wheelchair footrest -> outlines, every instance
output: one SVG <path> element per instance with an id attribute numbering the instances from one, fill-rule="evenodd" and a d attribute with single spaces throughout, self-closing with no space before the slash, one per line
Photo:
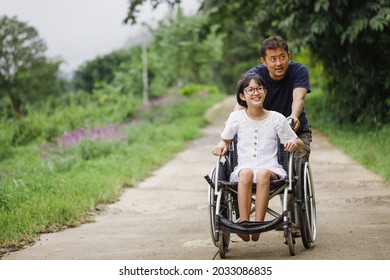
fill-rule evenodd
<path id="1" fill-rule="evenodd" d="M 216 225 L 217 229 L 225 232 L 236 233 L 248 234 L 259 233 L 268 231 L 273 230 L 282 226 L 283 226 L 283 218 L 286 213 L 281 215 L 270 221 L 261 222 L 247 221 L 236 223 L 228 219 L 227 219 L 220 215 L 216 215 Z"/>
<path id="2" fill-rule="evenodd" d="M 204 177 L 205 179 L 212 188 L 215 188 L 215 184 L 214 183 L 208 175 L 205 175 Z"/>

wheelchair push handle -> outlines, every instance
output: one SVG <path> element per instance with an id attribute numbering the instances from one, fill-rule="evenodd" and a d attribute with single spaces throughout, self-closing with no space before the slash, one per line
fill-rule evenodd
<path id="1" fill-rule="evenodd" d="M 291 128 L 294 128 L 294 124 L 295 124 L 294 118 L 290 117 L 288 117 L 287 120 Z"/>

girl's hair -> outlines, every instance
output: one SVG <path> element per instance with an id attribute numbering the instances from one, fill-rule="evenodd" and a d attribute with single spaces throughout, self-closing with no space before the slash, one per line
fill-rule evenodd
<path id="1" fill-rule="evenodd" d="M 258 85 L 264 87 L 262 88 L 266 89 L 266 86 L 264 81 L 258 74 L 254 73 L 248 73 L 243 76 L 240 79 L 237 84 L 236 93 L 237 103 L 242 106 L 247 108 L 247 102 L 241 99 L 240 96 L 241 93 L 244 94 L 244 89 L 248 87 L 251 81 L 254 80 Z"/>
<path id="2" fill-rule="evenodd" d="M 288 54 L 288 50 L 289 51 L 287 42 L 280 36 L 279 36 L 275 35 L 277 36 L 272 36 L 264 40 L 261 47 L 260 52 L 261 57 L 265 58 L 266 56 L 266 50 L 271 49 L 271 50 L 275 50 L 279 48 L 283 48 Z"/>

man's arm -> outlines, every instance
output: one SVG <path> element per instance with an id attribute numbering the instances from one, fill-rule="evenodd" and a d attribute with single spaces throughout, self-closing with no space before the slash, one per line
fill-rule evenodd
<path id="1" fill-rule="evenodd" d="M 307 89 L 305 88 L 296 88 L 293 90 L 293 94 L 292 111 L 290 117 L 294 119 L 294 131 L 297 131 L 300 126 L 299 117 L 302 111 L 304 105 L 304 101 L 307 93 Z"/>

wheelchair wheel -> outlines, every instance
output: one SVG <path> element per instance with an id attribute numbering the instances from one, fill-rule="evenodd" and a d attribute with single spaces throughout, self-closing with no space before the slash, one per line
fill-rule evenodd
<path id="1" fill-rule="evenodd" d="M 295 238 L 293 236 L 293 232 L 292 234 L 291 228 L 285 228 L 284 231 L 284 235 L 286 239 L 286 244 L 288 245 L 289 249 L 290 256 L 295 256 Z"/>
<path id="2" fill-rule="evenodd" d="M 227 252 L 230 240 L 230 236 L 227 236 L 224 232 L 220 232 L 219 235 L 219 239 L 218 243 L 219 253 L 221 258 L 225 258 L 226 256 L 226 252 Z"/>
<path id="3" fill-rule="evenodd" d="M 216 231 L 216 225 L 215 221 L 216 215 L 216 197 L 214 189 L 209 184 L 208 191 L 208 206 L 210 221 L 211 236 L 213 244 L 217 247 L 218 247 L 218 241 L 219 237 L 217 232 Z M 210 173 L 210 177 L 211 179 L 214 183 L 216 186 L 215 175 L 216 170 L 217 169 L 213 168 Z"/>
<path id="4" fill-rule="evenodd" d="M 309 249 L 316 238 L 316 207 L 315 200 L 314 187 L 311 170 L 309 162 L 303 162 L 300 166 L 300 177 L 298 189 L 300 203 L 299 212 L 299 218 L 301 233 L 302 242 L 305 248 Z"/>
<path id="5" fill-rule="evenodd" d="M 221 206 L 220 213 L 223 217 L 228 219 L 231 220 L 232 218 L 232 203 L 231 194 L 225 191 L 223 191 L 221 202 Z M 230 242 L 230 232 L 224 232 L 220 231 L 219 233 L 219 237 L 218 244 L 220 256 L 221 258 L 225 258 L 227 250 L 228 250 Z"/>

